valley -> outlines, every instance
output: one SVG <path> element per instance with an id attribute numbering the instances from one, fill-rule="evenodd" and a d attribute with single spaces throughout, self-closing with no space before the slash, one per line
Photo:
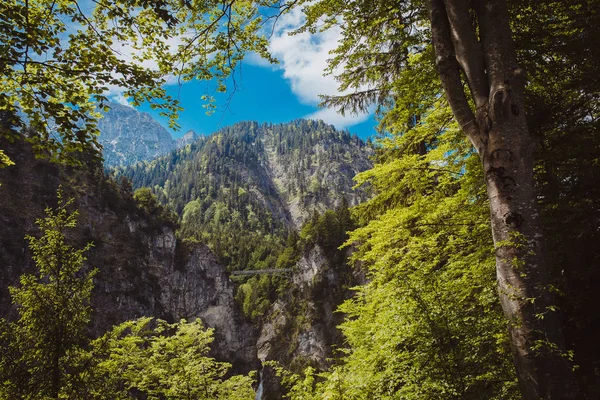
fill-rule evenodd
<path id="1" fill-rule="evenodd" d="M 240 123 L 205 137 L 191 137 L 184 146 L 152 159 L 150 149 L 139 150 L 142 143 L 155 149 L 156 131 L 146 129 L 152 121 L 115 106 L 126 120 L 107 128 L 110 117 L 101 125 L 109 138 L 131 129 L 138 137 L 137 155 L 128 154 L 133 148 L 119 149 L 119 139 L 108 149 L 104 168 L 93 162 L 81 167 L 61 168 L 42 160 L 34 161 L 32 152 L 24 142 L 9 146 L 8 155 L 22 161 L 14 168 L 1 172 L 0 215 L 20 217 L 1 219 L 0 229 L 15 238 L 35 233 L 33 222 L 42 216 L 44 207 L 54 204 L 56 190 L 61 186 L 73 198 L 80 213 L 77 230 L 69 238 L 76 243 L 94 243 L 84 267 L 98 269 L 91 300 L 92 310 L 91 331 L 94 336 L 105 333 L 114 324 L 148 315 L 174 322 L 199 318 L 216 333 L 210 353 L 219 360 L 230 362 L 238 374 L 261 370 L 261 362 L 276 361 L 299 372 L 310 365 L 325 369 L 334 347 L 342 345 L 342 336 L 336 327 L 342 319 L 333 312 L 351 293 L 350 288 L 364 280 L 364 274 L 348 265 L 348 249 L 338 250 L 354 225 L 348 209 L 369 197 L 367 189 L 353 189 L 353 175 L 371 167 L 373 149 L 356 137 L 318 121 L 297 120 L 289 124 Z M 7 242 L 1 256 L 3 288 L 16 284 L 20 275 L 33 269 L 27 248 Z M 280 398 L 283 389 L 271 371 L 263 371 L 264 399 Z M 4 310 L 11 310 L 9 293 L 2 291 L 0 302 Z M 111 159 L 129 160 L 128 165 L 112 166 Z M 287 270 L 286 274 L 263 273 L 259 271 Z M 246 271 L 258 274 L 234 274 L 230 272 Z"/>

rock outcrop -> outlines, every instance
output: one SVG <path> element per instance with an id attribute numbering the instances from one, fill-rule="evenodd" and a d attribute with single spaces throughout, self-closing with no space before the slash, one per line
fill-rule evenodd
<path id="1" fill-rule="evenodd" d="M 244 319 L 234 300 L 234 286 L 224 268 L 204 244 L 180 242 L 175 236 L 174 226 L 159 223 L 129 203 L 122 193 L 114 192 L 116 185 L 109 182 L 97 169 L 65 168 L 34 158 L 27 145 L 19 143 L 3 146 L 17 165 L 0 170 L 0 229 L 2 233 L 0 244 L 0 305 L 3 318 L 15 316 L 8 292 L 8 286 L 17 285 L 21 274 L 35 271 L 24 235 L 39 235 L 35 220 L 44 216 L 44 208 L 56 206 L 56 190 L 61 184 L 66 196 L 76 198 L 75 206 L 79 211 L 78 226 L 68 234 L 68 239 L 79 247 L 91 241 L 94 246 L 87 254 L 86 267 L 98 269 L 92 296 L 92 333 L 98 334 L 123 321 L 144 316 L 152 316 L 170 321 L 200 318 L 206 325 L 215 329 L 215 339 L 212 353 L 215 358 L 233 363 L 235 372 L 245 372 L 258 367 L 255 346 L 256 340 L 253 326 Z"/>
<path id="2" fill-rule="evenodd" d="M 309 365 L 321 370 L 326 368 L 335 348 L 342 346 L 343 336 L 337 327 L 342 321 L 342 315 L 334 312 L 342 301 L 352 295 L 350 288 L 365 281 L 359 269 L 351 270 L 347 265 L 335 265 L 319 246 L 314 246 L 306 252 L 298 262 L 294 273 L 291 278 L 293 284 L 290 293 L 274 303 L 264 319 L 256 345 L 259 361 L 274 360 L 294 372 L 300 372 Z M 273 400 L 281 398 L 284 393 L 278 379 L 270 368 L 265 368 L 263 372 L 264 400 Z"/>
<path id="3" fill-rule="evenodd" d="M 176 140 L 176 148 L 178 149 L 184 147 L 189 144 L 191 144 L 198 140 L 200 136 L 194 131 L 192 130 L 187 131 L 182 137 Z"/>

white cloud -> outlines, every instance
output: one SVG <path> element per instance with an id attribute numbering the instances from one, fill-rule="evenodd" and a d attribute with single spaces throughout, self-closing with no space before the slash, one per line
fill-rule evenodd
<path id="1" fill-rule="evenodd" d="M 253 65 L 262 67 L 266 67 L 277 68 L 277 64 L 272 64 L 267 60 L 259 55 L 258 53 L 254 52 L 250 52 L 245 56 L 244 60 L 250 64 Z"/>
<path id="2" fill-rule="evenodd" d="M 120 41 L 116 41 L 112 48 L 115 52 L 117 57 L 122 60 L 129 63 L 134 63 L 149 70 L 156 71 L 159 69 L 157 61 L 152 59 L 146 59 L 141 62 L 135 58 L 141 56 L 141 51 L 134 48 L 136 44 L 132 42 Z M 129 105 L 123 93 L 126 89 L 117 85 L 108 85 L 108 89 L 106 95 L 112 100 L 125 105 Z M 183 36 L 173 36 L 163 41 L 171 54 L 176 54 L 179 46 L 183 43 Z M 179 83 L 178 77 L 172 75 L 163 76 L 166 85 L 173 85 Z M 139 46 L 144 39 L 139 35 L 137 45 Z M 123 76 L 114 72 L 114 78 L 120 78 Z"/>
<path id="3" fill-rule="evenodd" d="M 341 37 L 341 28 L 334 27 L 326 31 L 313 34 L 306 32 L 293 35 L 288 34 L 303 25 L 304 15 L 299 7 L 280 18 L 277 22 L 276 28 L 270 40 L 269 50 L 279 61 L 278 67 L 282 69 L 284 77 L 289 81 L 292 91 L 303 104 L 316 105 L 320 103 L 319 95 L 332 95 L 341 94 L 338 89 L 339 85 L 335 78 L 336 71 L 330 75 L 323 75 L 328 65 L 327 60 L 333 56 L 329 53 L 336 48 Z M 342 116 L 332 109 L 321 109 L 304 117 L 312 119 L 321 119 L 340 128 L 355 125 L 369 118 L 368 114 Z M 255 55 L 251 55 L 249 61 L 256 65 L 265 66 L 265 62 Z"/>
<path id="4" fill-rule="evenodd" d="M 133 108 L 129 103 L 127 99 L 123 94 L 122 92 L 114 94 L 111 96 L 111 100 L 122 105 L 127 106 Z"/>
<path id="5" fill-rule="evenodd" d="M 323 120 L 324 121 L 335 126 L 336 128 L 341 129 L 358 124 L 367 120 L 371 115 L 362 113 L 357 115 L 345 114 L 347 115 L 343 116 L 334 109 L 330 108 L 322 108 L 317 111 L 304 117 L 307 119 Z"/>

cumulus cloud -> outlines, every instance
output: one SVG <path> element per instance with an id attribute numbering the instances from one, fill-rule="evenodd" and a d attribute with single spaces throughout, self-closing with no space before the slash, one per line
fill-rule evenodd
<path id="1" fill-rule="evenodd" d="M 334 109 L 330 108 L 322 108 L 315 112 L 305 116 L 306 119 L 322 120 L 328 123 L 333 125 L 337 128 L 341 129 L 355 125 L 365 121 L 370 117 L 370 114 L 366 114 L 350 115 L 347 114 L 344 116 L 339 113 Z"/>
<path id="2" fill-rule="evenodd" d="M 326 31 L 313 34 L 306 32 L 290 36 L 289 33 L 300 27 L 304 23 L 304 18 L 301 8 L 297 8 L 279 19 L 270 41 L 269 50 L 280 62 L 277 66 L 282 69 L 284 78 L 290 83 L 291 90 L 303 104 L 316 105 L 320 103 L 319 95 L 332 95 L 341 94 L 338 90 L 339 84 L 335 79 L 336 71 L 330 75 L 323 75 L 328 65 L 327 61 L 331 56 L 330 52 L 337 47 L 341 36 L 341 28 L 334 27 Z M 322 119 L 326 122 L 341 128 L 357 124 L 369 118 L 369 114 L 342 116 L 332 109 L 321 109 L 304 117 L 312 119 Z M 264 61 L 260 61 L 256 55 L 250 57 L 249 61 L 256 65 L 265 66 Z"/>
<path id="3" fill-rule="evenodd" d="M 127 99 L 123 94 L 122 92 L 118 93 L 114 93 L 110 96 L 111 100 L 119 104 L 133 108 L 129 103 Z"/>

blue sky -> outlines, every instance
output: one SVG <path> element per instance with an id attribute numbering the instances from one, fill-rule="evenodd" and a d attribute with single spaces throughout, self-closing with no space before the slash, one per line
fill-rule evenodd
<path id="1" fill-rule="evenodd" d="M 240 121 L 249 120 L 278 123 L 287 122 L 299 118 L 315 118 L 320 109 L 316 104 L 317 100 L 311 104 L 303 103 L 291 88 L 290 81 L 284 77 L 284 70 L 266 66 L 255 65 L 251 63 L 244 63 L 236 78 L 237 88 L 230 100 L 229 93 L 217 97 L 217 110 L 210 116 L 206 115 L 201 97 L 207 90 L 207 82 L 188 82 L 181 85 L 172 85 L 167 87 L 168 93 L 179 100 L 185 109 L 181 114 L 178 122 L 181 127 L 178 131 L 170 130 L 174 137 L 183 136 L 189 129 L 201 134 L 209 134 L 220 128 Z M 349 131 L 356 134 L 365 139 L 374 133 L 375 120 L 372 115 L 365 120 L 356 124 L 352 123 L 341 123 L 337 120 L 327 121 L 341 128 L 347 127 Z M 166 127 L 168 123 L 166 118 L 159 116 L 157 111 L 151 110 L 149 106 L 145 105 L 138 109 L 149 113 Z"/>
<path id="2" fill-rule="evenodd" d="M 306 32 L 291 36 L 287 34 L 302 25 L 303 19 L 302 11 L 298 8 L 279 19 L 270 39 L 269 46 L 270 53 L 279 60 L 279 65 L 271 65 L 254 54 L 249 54 L 235 74 L 237 89 L 228 103 L 229 93 L 216 97 L 217 112 L 210 116 L 206 116 L 201 95 L 212 94 L 210 82 L 188 82 L 181 85 L 171 84 L 167 88 L 168 93 L 179 100 L 184 108 L 179 120 L 181 128 L 178 132 L 171 131 L 174 137 L 180 136 L 191 129 L 201 134 L 208 134 L 221 127 L 245 120 L 253 120 L 261 122 L 286 122 L 300 118 L 321 119 L 341 129 L 345 128 L 363 138 L 374 135 L 375 120 L 372 114 L 342 117 L 333 109 L 322 109 L 318 107 L 320 94 L 334 95 L 338 93 L 338 84 L 332 75 L 324 76 L 331 50 L 337 47 L 341 32 L 340 28 L 332 28 L 325 32 L 314 34 Z M 166 127 L 167 121 L 146 105 L 139 109 L 148 112 Z M 112 98 L 122 103 L 127 103 L 117 89 Z"/>

